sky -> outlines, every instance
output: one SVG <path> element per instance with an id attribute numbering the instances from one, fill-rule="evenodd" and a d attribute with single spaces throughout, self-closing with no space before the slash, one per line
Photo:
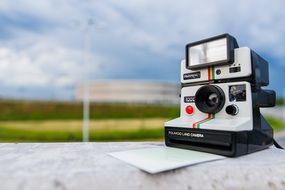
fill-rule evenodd
<path id="1" fill-rule="evenodd" d="M 0 0 L 0 97 L 5 98 L 60 99 L 74 99 L 74 87 L 86 81 L 109 79 L 141 79 L 166 81 L 179 83 L 180 68 L 180 60 L 185 58 L 184 52 L 185 44 L 209 37 L 225 33 L 229 33 L 236 37 L 240 47 L 247 46 L 254 50 L 269 62 L 270 74 L 270 85 L 267 87 L 276 90 L 278 96 L 282 96 L 285 88 L 285 60 L 285 10 L 285 1 L 280 0 L 270 1 L 266 0 L 240 1 L 219 0 L 215 1 L 209 0 L 192 1 L 188 0 L 158 0 L 154 1 L 146 0 L 131 1 L 127 0 L 59 0 L 36 1 L 32 0 Z M 89 47 L 90 55 L 85 53 Z"/>

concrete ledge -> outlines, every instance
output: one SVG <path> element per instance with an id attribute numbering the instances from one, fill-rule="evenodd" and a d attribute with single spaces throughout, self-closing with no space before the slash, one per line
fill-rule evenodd
<path id="1" fill-rule="evenodd" d="M 151 175 L 137 169 L 107 155 L 109 152 L 148 147 L 163 146 L 163 143 L 134 143 L 65 143 L 29 144 L 0 144 L 0 190 L 12 190 L 16 189 L 27 190 L 35 189 L 40 190 L 60 190 L 119 189 L 177 189 L 181 190 L 186 189 L 232 189 L 285 189 L 285 151 L 273 147 L 263 151 L 237 158 L 230 158 L 218 161 L 206 163 L 155 175 Z"/>

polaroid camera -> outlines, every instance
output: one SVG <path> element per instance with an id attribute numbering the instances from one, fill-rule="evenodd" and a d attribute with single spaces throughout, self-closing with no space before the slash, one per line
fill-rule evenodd
<path id="1" fill-rule="evenodd" d="M 181 61 L 181 100 L 180 117 L 169 121 L 165 123 L 165 141 L 167 146 L 182 148 L 201 151 L 233 157 L 242 155 L 265 149 L 273 144 L 273 131 L 271 127 L 260 113 L 260 107 L 271 107 L 275 106 L 276 95 L 274 91 L 270 90 L 265 90 L 260 87 L 269 85 L 268 63 L 256 53 L 247 47 L 243 47 L 239 48 L 236 39 L 228 34 L 225 34 L 192 43 L 186 44 L 186 60 Z"/>

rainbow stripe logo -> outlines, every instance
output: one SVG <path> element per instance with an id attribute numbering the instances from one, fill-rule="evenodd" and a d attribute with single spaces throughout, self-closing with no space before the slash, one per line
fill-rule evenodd
<path id="1" fill-rule="evenodd" d="M 200 124 L 204 123 L 215 118 L 215 115 L 213 114 L 208 114 L 207 118 L 204 119 L 200 121 L 196 122 L 193 124 L 193 128 L 200 128 Z M 215 70 L 214 66 L 210 66 L 209 68 L 208 66 L 208 80 L 214 80 L 215 78 Z"/>
<path id="2" fill-rule="evenodd" d="M 207 118 L 204 119 L 200 121 L 196 122 L 193 124 L 193 128 L 200 128 L 200 124 L 204 123 L 215 118 L 215 115 L 213 114 L 208 114 Z"/>
<path id="3" fill-rule="evenodd" d="M 215 78 L 215 70 L 214 66 L 210 66 L 209 68 L 208 66 L 208 80 L 214 80 Z"/>

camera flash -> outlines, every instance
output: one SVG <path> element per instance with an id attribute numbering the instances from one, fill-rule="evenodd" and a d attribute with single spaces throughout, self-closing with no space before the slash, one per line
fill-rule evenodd
<path id="1" fill-rule="evenodd" d="M 233 62 L 234 58 L 234 49 L 238 47 L 238 45 L 235 38 L 233 37 L 228 34 L 224 34 L 215 37 L 206 39 L 199 41 L 187 44 L 186 47 L 186 67 L 189 69 L 201 69 L 208 66 L 227 64 L 231 64 Z"/>
<path id="2" fill-rule="evenodd" d="M 202 65 L 206 63 L 210 63 L 225 60 L 223 61 L 227 60 L 227 39 L 225 38 L 214 41 L 208 42 L 194 46 L 190 47 L 189 50 L 189 58 L 191 66 L 193 66 Z"/>

